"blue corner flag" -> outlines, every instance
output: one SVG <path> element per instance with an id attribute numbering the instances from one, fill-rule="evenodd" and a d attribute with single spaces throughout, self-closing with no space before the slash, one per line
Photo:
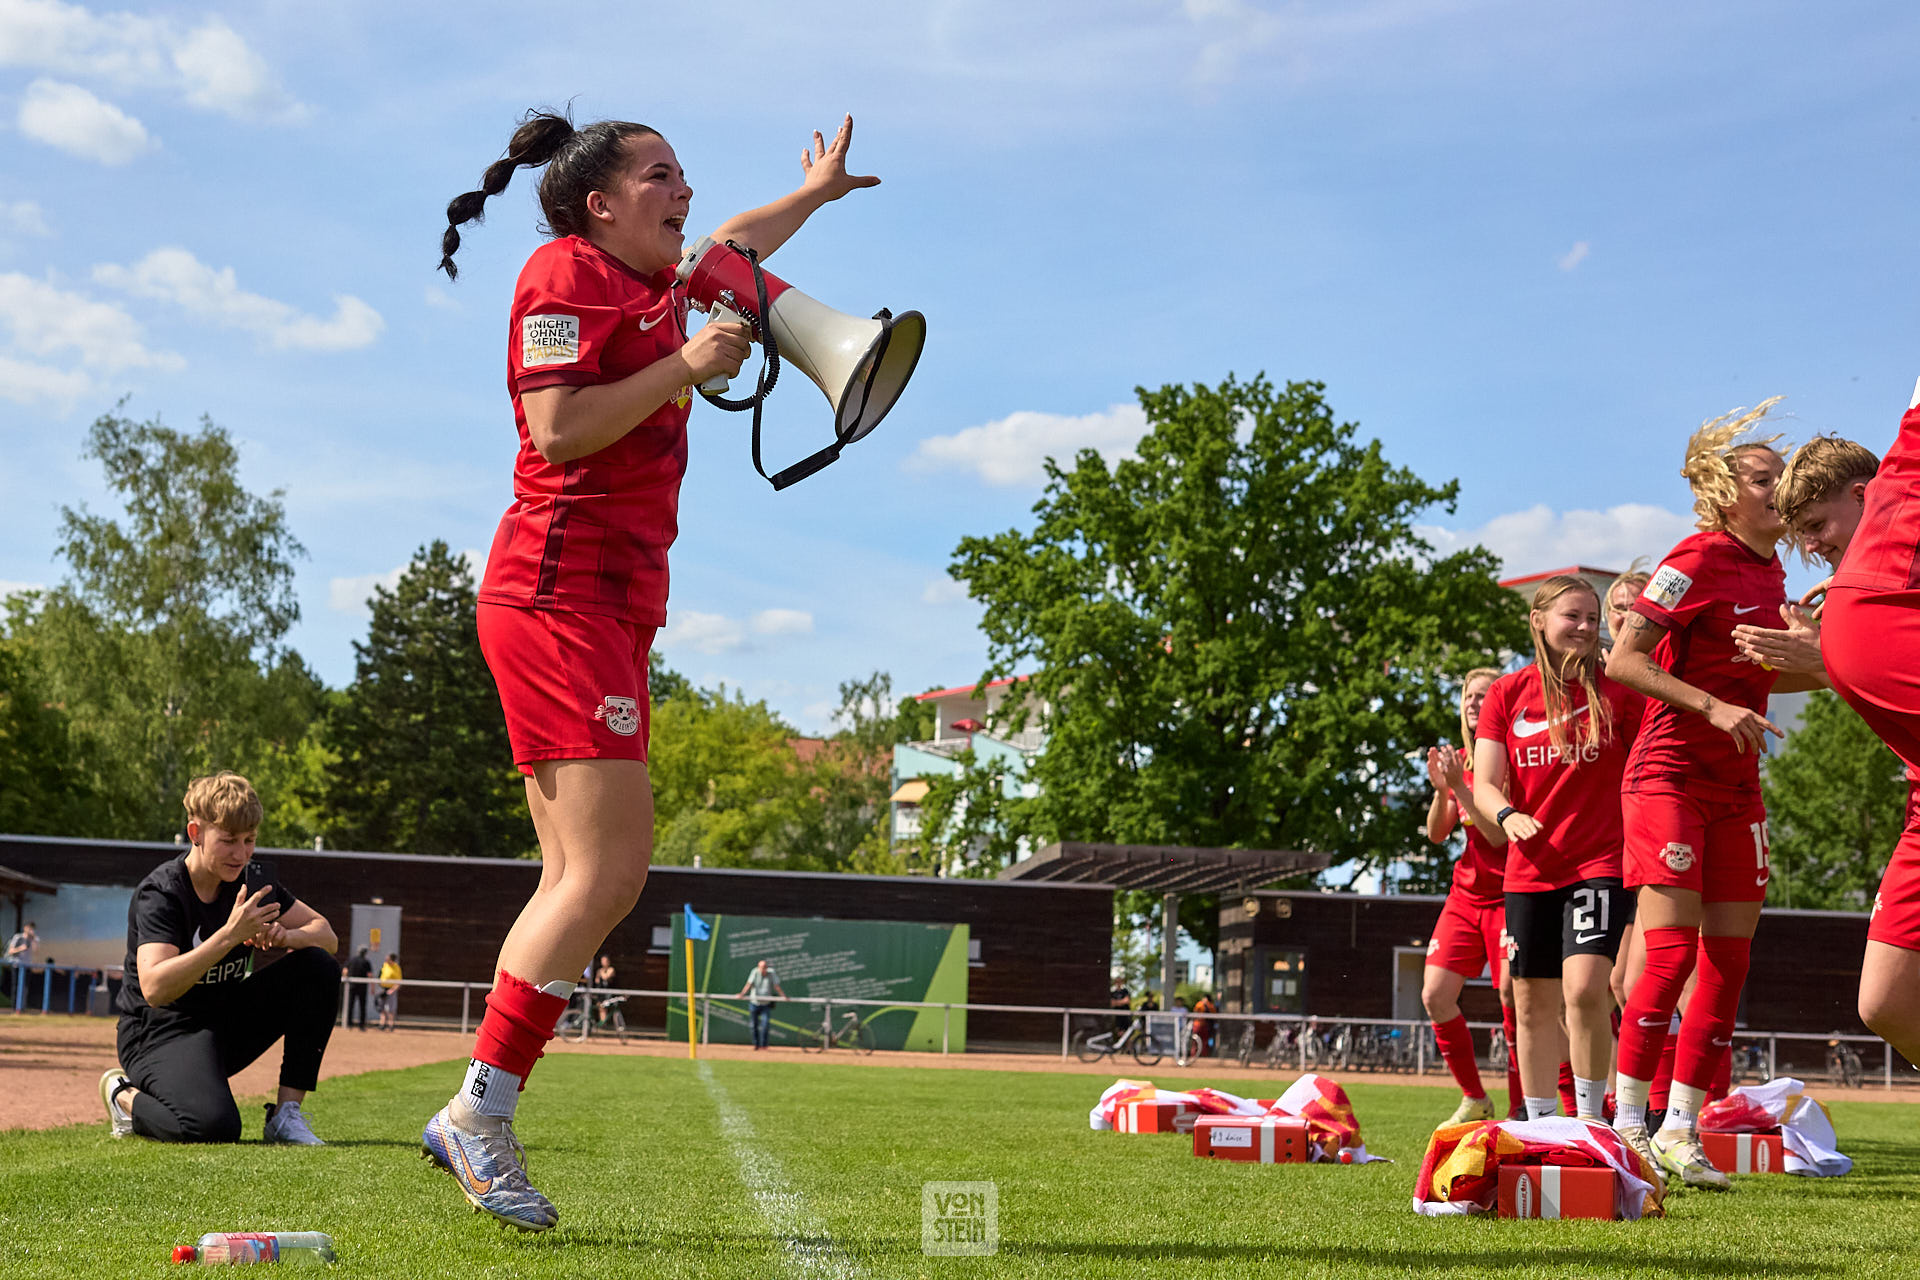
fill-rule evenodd
<path id="1" fill-rule="evenodd" d="M 697 941 L 710 939 L 711 933 L 709 926 L 695 914 L 690 904 L 685 904 L 684 909 L 684 935 L 687 939 Z"/>

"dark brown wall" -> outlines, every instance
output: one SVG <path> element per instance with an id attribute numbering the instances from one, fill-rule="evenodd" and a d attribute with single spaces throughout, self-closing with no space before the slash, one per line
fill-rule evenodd
<path id="1" fill-rule="evenodd" d="M 649 953 L 654 926 L 666 926 L 686 902 L 704 913 L 965 924 L 980 947 L 981 966 L 969 970 L 971 1003 L 1106 1006 L 1111 951 L 1111 890 L 1046 884 L 657 867 L 651 873 L 639 904 L 605 944 L 624 986 L 657 990 L 667 986 L 668 956 Z M 353 905 L 377 899 L 403 908 L 403 968 L 409 978 L 487 982 L 502 937 L 537 885 L 541 865 L 535 861 L 437 858 L 367 853 L 261 850 L 285 884 L 345 934 Z M 55 883 L 135 885 L 160 862 L 182 851 L 170 845 L 0 836 L 0 865 Z M 970 1041 L 1058 1040 L 1059 1018 L 976 1012 L 969 1025 Z M 459 1014 L 459 993 L 418 989 L 407 994 L 408 1009 L 427 1015 Z"/>
<path id="2" fill-rule="evenodd" d="M 1257 947 L 1290 947 L 1307 952 L 1307 1012 L 1321 1015 L 1389 1018 L 1392 1013 L 1393 947 L 1426 944 L 1444 899 L 1436 897 L 1262 892 L 1260 914 L 1249 920 L 1239 898 L 1223 901 L 1218 973 L 1229 1011 L 1248 1011 L 1243 973 Z M 1755 939 L 1742 1021 L 1748 1027 L 1773 1031 L 1865 1033 L 1855 1007 L 1868 918 L 1864 913 L 1765 910 Z M 1462 1003 L 1470 1020 L 1498 1020 L 1497 997 L 1490 987 L 1468 987 Z M 1292 913 L 1283 919 L 1274 908 L 1283 899 Z"/>

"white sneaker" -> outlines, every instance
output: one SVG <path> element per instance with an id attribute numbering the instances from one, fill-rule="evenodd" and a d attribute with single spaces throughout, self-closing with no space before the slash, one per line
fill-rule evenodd
<path id="1" fill-rule="evenodd" d="M 263 1142 L 272 1143 L 316 1146 L 325 1144 L 312 1131 L 297 1100 L 278 1104 L 266 1104 L 267 1115 L 263 1133 Z"/>
<path id="2" fill-rule="evenodd" d="M 132 1117 L 129 1110 L 120 1104 L 116 1096 L 122 1087 L 129 1084 L 128 1078 L 120 1067 L 116 1066 L 102 1074 L 99 1086 L 101 1097 L 109 1118 L 112 1139 L 121 1139 L 133 1134 Z"/>
<path id="3" fill-rule="evenodd" d="M 1652 1136 L 1651 1145 L 1659 1161 L 1671 1175 L 1679 1178 L 1684 1185 L 1722 1191 L 1731 1189 L 1731 1179 L 1711 1163 L 1694 1133 L 1683 1130 L 1663 1129 Z"/>

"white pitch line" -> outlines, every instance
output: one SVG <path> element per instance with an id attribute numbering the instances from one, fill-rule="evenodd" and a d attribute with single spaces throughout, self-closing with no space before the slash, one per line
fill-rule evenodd
<path id="1" fill-rule="evenodd" d="M 724 1087 L 714 1078 L 706 1061 L 696 1063 L 697 1075 L 709 1093 L 719 1116 L 720 1129 L 739 1168 L 740 1176 L 765 1224 L 782 1239 L 794 1272 L 805 1277 L 830 1277 L 834 1280 L 857 1280 L 863 1274 L 849 1257 L 836 1248 L 823 1222 L 809 1210 L 803 1198 L 789 1186 L 780 1162 L 759 1139 L 748 1116 L 734 1104 Z"/>

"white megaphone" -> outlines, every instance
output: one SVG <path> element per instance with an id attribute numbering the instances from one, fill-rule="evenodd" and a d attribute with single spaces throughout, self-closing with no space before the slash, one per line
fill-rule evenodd
<path id="1" fill-rule="evenodd" d="M 844 446 L 868 435 L 888 413 L 905 389 L 925 344 L 925 318 L 916 310 L 894 317 L 884 309 L 871 319 L 861 319 L 828 307 L 762 269 L 755 255 L 707 236 L 685 251 L 676 275 L 694 305 L 716 321 L 746 322 L 767 353 L 767 367 L 753 396 L 739 401 L 722 398 L 730 383 L 720 375 L 700 385 L 702 395 L 723 409 L 754 409 L 753 456 L 755 467 L 778 491 L 835 462 Z M 781 361 L 790 362 L 822 389 L 835 413 L 833 444 L 768 478 L 759 457 L 759 410 L 764 397 L 771 390 Z"/>

